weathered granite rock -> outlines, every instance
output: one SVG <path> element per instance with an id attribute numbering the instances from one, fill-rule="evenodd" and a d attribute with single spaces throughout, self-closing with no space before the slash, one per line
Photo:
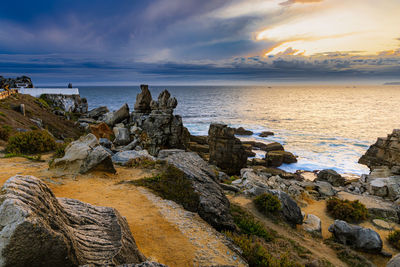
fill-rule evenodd
<path id="1" fill-rule="evenodd" d="M 112 127 L 113 126 L 116 124 L 128 119 L 130 118 L 129 108 L 127 104 L 124 104 L 119 110 L 105 114 L 104 118 L 103 119 L 105 123 Z"/>
<path id="2" fill-rule="evenodd" d="M 147 114 L 151 112 L 150 103 L 152 101 L 152 97 L 147 85 L 142 84 L 141 86 L 140 84 L 141 91 L 142 92 L 138 94 L 136 98 L 136 103 L 135 101 L 134 109 L 136 112 L 143 113 Z"/>
<path id="3" fill-rule="evenodd" d="M 123 127 L 114 127 L 113 130 L 113 132 L 115 136 L 114 142 L 113 143 L 117 146 L 121 146 L 129 144 L 131 140 L 130 137 L 130 133 L 128 129 Z"/>
<path id="4" fill-rule="evenodd" d="M 134 125 L 142 129 L 140 136 L 141 141 L 140 146 L 148 150 L 151 155 L 156 156 L 161 149 L 173 148 L 184 149 L 184 129 L 181 116 L 173 115 L 173 110 L 176 106 L 177 102 L 175 98 L 167 98 L 171 95 L 167 91 L 163 91 L 159 97 L 159 101 L 152 101 L 151 109 L 152 109 L 150 114 L 146 113 L 146 114 L 135 111 L 131 116 L 131 120 Z"/>
<path id="5" fill-rule="evenodd" d="M 173 165 L 185 173 L 186 177 L 191 181 L 194 189 L 199 195 L 199 200 L 197 211 L 201 218 L 202 218 L 211 225 L 218 230 L 227 229 L 234 229 L 233 219 L 230 213 L 230 203 L 216 181 L 218 179 L 213 169 L 197 154 L 193 152 L 180 152 L 174 151 L 165 158 L 168 163 Z M 163 155 L 167 155 L 167 152 L 162 152 Z"/>
<path id="6" fill-rule="evenodd" d="M 100 107 L 90 110 L 87 115 L 88 117 L 96 120 L 100 118 L 103 115 L 109 112 L 108 108 L 105 106 L 100 106 Z"/>
<path id="7" fill-rule="evenodd" d="M 370 180 L 367 184 L 367 188 L 369 193 L 372 195 L 378 196 L 392 200 L 397 200 L 400 196 L 400 176 L 390 176 L 392 177 L 382 178 L 377 178 Z"/>
<path id="8" fill-rule="evenodd" d="M 400 129 L 396 129 L 385 138 L 378 138 L 375 144 L 371 146 L 363 156 L 359 159 L 359 163 L 366 165 L 371 169 L 371 171 L 377 167 L 382 166 L 387 166 L 391 168 L 395 166 L 400 166 Z"/>
<path id="9" fill-rule="evenodd" d="M 245 167 L 247 163 L 247 154 L 245 149 L 240 140 L 234 136 L 234 130 L 226 125 L 222 124 L 211 124 L 209 130 L 209 135 L 208 140 L 210 151 L 210 157 L 209 162 L 219 167 L 228 174 L 235 174 L 239 173 L 241 169 Z"/>
<path id="10" fill-rule="evenodd" d="M 106 123 L 102 122 L 102 123 L 95 125 L 90 125 L 90 132 L 95 135 L 98 139 L 102 138 L 106 138 L 110 140 L 114 135 L 113 131 L 112 131 Z"/>
<path id="11" fill-rule="evenodd" d="M 110 149 L 112 148 L 112 143 L 109 139 L 105 138 L 100 138 L 99 140 L 99 144 L 105 148 Z"/>
<path id="12" fill-rule="evenodd" d="M 100 170 L 108 172 L 115 173 L 116 171 L 113 165 L 110 154 L 100 145 L 96 137 L 92 133 L 82 137 L 78 140 L 71 143 L 66 147 L 65 151 L 65 155 L 63 158 L 55 159 L 51 167 L 51 168 L 63 171 L 69 173 L 86 173 L 93 170 Z"/>
<path id="13" fill-rule="evenodd" d="M 62 111 L 76 113 L 87 113 L 88 111 L 88 103 L 86 98 L 81 98 L 80 95 L 73 95 L 51 94 L 43 94 L 39 97 L 43 99 L 53 108 L 58 108 L 62 110 Z"/>
<path id="14" fill-rule="evenodd" d="M 238 127 L 240 128 L 234 128 L 234 131 L 236 135 L 239 135 L 248 136 L 253 134 L 253 132 L 242 127 Z"/>
<path id="15" fill-rule="evenodd" d="M 340 220 L 335 220 L 334 224 L 331 225 L 328 230 L 332 233 L 337 240 L 343 244 L 362 250 L 370 252 L 381 252 L 383 244 L 379 234 L 371 229 L 349 224 L 347 222 Z"/>
<path id="16" fill-rule="evenodd" d="M 125 165 L 131 160 L 138 158 L 146 158 L 150 160 L 155 160 L 155 158 L 148 153 L 147 150 L 135 151 L 137 150 L 129 150 L 125 151 L 119 152 L 112 156 L 112 161 L 117 164 L 124 165 Z"/>
<path id="17" fill-rule="evenodd" d="M 320 218 L 315 215 L 311 214 L 308 214 L 305 219 L 303 223 L 303 229 L 308 232 L 314 233 L 321 234 L 322 230 L 321 226 L 321 222 Z"/>
<path id="18" fill-rule="evenodd" d="M 391 260 L 387 263 L 386 267 L 400 267 L 400 253 L 398 254 L 397 254 L 391 258 Z"/>
<path id="19" fill-rule="evenodd" d="M 336 191 L 335 191 L 330 183 L 323 181 L 318 181 L 314 183 L 316 184 L 315 185 L 317 190 L 320 195 L 321 198 L 331 197 L 336 195 Z"/>
<path id="20" fill-rule="evenodd" d="M 343 177 L 335 171 L 330 169 L 326 169 L 319 172 L 315 181 L 325 181 L 330 183 L 334 186 L 342 186 L 344 185 L 346 181 L 344 177 Z"/>
<path id="21" fill-rule="evenodd" d="M 1 202 L 0 211 L 0 266 L 75 266 L 87 264 L 111 266 L 127 263 L 137 264 L 146 260 L 144 256 L 138 249 L 126 221 L 115 209 L 107 207 L 98 207 L 72 199 L 61 198 L 57 199 L 49 188 L 38 179 L 32 176 L 14 176 L 3 185 L 0 195 Z"/>
<path id="22" fill-rule="evenodd" d="M 303 222 L 303 216 L 301 212 L 301 210 L 297 204 L 289 195 L 284 192 L 277 190 L 267 190 L 267 193 L 269 193 L 274 195 L 278 197 L 281 202 L 281 206 L 282 210 L 281 211 L 287 221 L 295 225 L 304 223 Z"/>

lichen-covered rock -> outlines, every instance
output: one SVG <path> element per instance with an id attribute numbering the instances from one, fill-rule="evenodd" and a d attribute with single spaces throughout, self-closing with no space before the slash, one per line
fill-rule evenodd
<path id="1" fill-rule="evenodd" d="M 138 249 L 126 221 L 115 209 L 107 207 L 98 207 L 72 199 L 61 198 L 57 199 L 49 188 L 38 179 L 32 176 L 14 176 L 3 185 L 0 195 L 0 266 L 75 266 L 88 264 L 110 266 L 128 263 L 136 264 L 147 260 Z"/>
<path id="2" fill-rule="evenodd" d="M 315 215 L 311 214 L 308 214 L 305 219 L 303 225 L 302 225 L 304 230 L 308 232 L 314 233 L 321 234 L 322 229 L 321 226 L 321 222 L 320 218 Z"/>
<path id="3" fill-rule="evenodd" d="M 103 120 L 106 124 L 112 127 L 113 126 L 116 124 L 129 119 L 130 115 L 129 110 L 129 106 L 126 104 L 124 104 L 121 108 L 116 111 L 107 113 L 104 117 Z"/>
<path id="4" fill-rule="evenodd" d="M 281 203 L 281 211 L 287 221 L 295 225 L 304 223 L 303 222 L 303 216 L 301 212 L 301 210 L 295 201 L 287 194 L 286 193 L 279 190 L 267 190 L 266 192 L 274 195 L 278 197 Z"/>
<path id="5" fill-rule="evenodd" d="M 141 86 L 140 84 L 141 91 L 142 92 L 138 94 L 136 98 L 136 101 L 134 107 L 135 112 L 143 113 L 147 114 L 151 112 L 150 104 L 152 100 L 152 97 L 147 85 L 142 84 Z"/>
<path id="6" fill-rule="evenodd" d="M 334 186 L 342 186 L 344 185 L 346 181 L 344 177 L 343 177 L 335 171 L 331 169 L 327 169 L 319 172 L 317 176 L 316 181 L 325 181 L 330 183 Z"/>
<path id="7" fill-rule="evenodd" d="M 227 126 L 223 124 L 211 124 L 208 132 L 209 136 L 208 138 L 210 157 L 209 162 L 219 167 L 228 174 L 236 174 L 240 173 L 240 169 L 244 168 L 247 163 L 247 153 L 244 147 L 239 139 L 234 136 L 234 129 Z"/>
<path id="8" fill-rule="evenodd" d="M 161 153 L 167 157 L 164 158 L 168 163 L 173 165 L 184 172 L 185 176 L 192 182 L 193 189 L 199 194 L 199 203 L 197 208 L 197 212 L 200 216 L 202 218 L 211 225 L 218 230 L 227 229 L 234 229 L 233 219 L 230 213 L 230 203 L 216 181 L 218 179 L 213 169 L 197 154 L 193 152 L 180 152 L 175 150 L 173 153 Z"/>
<path id="9" fill-rule="evenodd" d="M 397 166 L 400 166 L 400 129 L 396 129 L 385 138 L 378 138 L 375 144 L 372 145 L 363 156 L 359 159 L 359 163 L 366 165 L 371 169 L 371 171 L 377 167 L 383 166 L 387 166 L 390 168 Z"/>
<path id="10" fill-rule="evenodd" d="M 131 140 L 130 137 L 130 133 L 128 129 L 123 127 L 114 127 L 113 130 L 113 132 L 115 136 L 115 138 L 113 142 L 115 145 L 120 146 L 129 144 Z"/>
<path id="11" fill-rule="evenodd" d="M 328 230 L 333 234 L 335 238 L 343 244 L 359 249 L 370 252 L 381 252 L 383 244 L 381 239 L 378 233 L 371 229 L 349 224 L 347 222 L 340 220 L 335 220 L 334 224 L 331 225 Z"/>
<path id="12" fill-rule="evenodd" d="M 96 137 L 92 133 L 82 137 L 78 140 L 71 143 L 66 147 L 64 157 L 57 159 L 55 159 L 51 166 L 52 169 L 62 170 L 63 172 L 72 173 L 86 173 L 93 170 L 99 170 L 114 173 L 116 172 L 111 159 L 111 155 L 100 145 Z"/>

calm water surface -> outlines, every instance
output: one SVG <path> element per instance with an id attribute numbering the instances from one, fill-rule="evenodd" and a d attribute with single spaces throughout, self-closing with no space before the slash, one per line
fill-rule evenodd
<path id="1" fill-rule="evenodd" d="M 354 173 L 359 174 L 369 172 L 365 166 L 357 164 L 359 158 L 378 137 L 385 136 L 395 128 L 400 128 L 400 86 L 306 86 L 302 87 L 290 86 L 254 87 L 190 86 L 150 87 L 154 99 L 164 89 L 168 89 L 178 100 L 178 106 L 174 114 L 182 115 L 185 126 L 195 135 L 206 135 L 211 122 L 220 122 L 236 127 L 241 126 L 254 131 L 255 135 L 241 139 L 267 142 L 276 141 L 282 143 L 286 150 L 290 151 L 299 156 L 299 163 L 283 166 L 284 170 L 293 171 L 298 169 L 311 170 L 326 168 L 332 168 L 342 173 Z M 88 99 L 90 109 L 104 105 L 108 106 L 112 110 L 118 109 L 122 104 L 127 103 L 133 108 L 136 96 L 140 91 L 139 87 L 133 86 L 109 86 L 105 87 L 80 87 L 80 95 Z M 276 136 L 261 139 L 258 135 L 263 130 L 272 130 Z"/>

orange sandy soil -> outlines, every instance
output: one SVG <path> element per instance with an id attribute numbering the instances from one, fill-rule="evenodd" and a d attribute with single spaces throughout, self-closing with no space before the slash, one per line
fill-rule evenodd
<path id="1" fill-rule="evenodd" d="M 147 191 L 129 184 L 116 184 L 121 181 L 137 179 L 151 175 L 146 170 L 117 167 L 117 174 L 95 173 L 73 177 L 69 176 L 57 176 L 48 169 L 48 162 L 33 162 L 23 158 L 0 158 L 0 181 L 1 185 L 9 178 L 15 175 L 32 175 L 43 180 L 53 191 L 57 197 L 64 197 L 77 199 L 94 205 L 115 207 L 126 219 L 139 248 L 144 254 L 152 260 L 171 266 L 217 265 L 215 264 L 243 266 L 236 257 L 219 257 L 219 255 L 235 255 L 217 236 L 208 234 L 214 229 L 194 229 L 195 234 L 187 234 L 165 218 L 161 212 L 160 206 L 150 200 L 146 194 L 152 194 Z M 203 236 L 207 234 L 207 238 L 200 239 L 203 244 L 193 244 L 192 239 L 197 235 Z M 207 250 L 208 243 L 217 244 L 211 249 Z M 202 257 L 199 261 L 199 254 L 203 256 L 205 252 L 208 257 Z M 200 222 L 204 228 L 205 222 Z M 202 219 L 194 217 L 197 221 Z M 49 155 L 43 158 L 48 159 Z"/>

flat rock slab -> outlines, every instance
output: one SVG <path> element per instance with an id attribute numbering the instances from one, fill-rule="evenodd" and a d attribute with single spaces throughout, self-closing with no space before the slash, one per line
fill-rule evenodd
<path id="1" fill-rule="evenodd" d="M 372 222 L 374 225 L 381 229 L 386 230 L 392 230 L 394 229 L 392 225 L 390 223 L 380 219 L 373 219 Z"/>
<path id="2" fill-rule="evenodd" d="M 57 199 L 49 188 L 40 180 L 32 176 L 15 176 L 6 181 L 1 190 L 0 197 L 0 266 L 73 266 L 89 264 L 112 266 L 128 263 L 140 263 L 146 260 L 137 247 L 126 220 L 115 209 L 107 207 L 98 207 L 72 199 L 62 198 Z"/>

